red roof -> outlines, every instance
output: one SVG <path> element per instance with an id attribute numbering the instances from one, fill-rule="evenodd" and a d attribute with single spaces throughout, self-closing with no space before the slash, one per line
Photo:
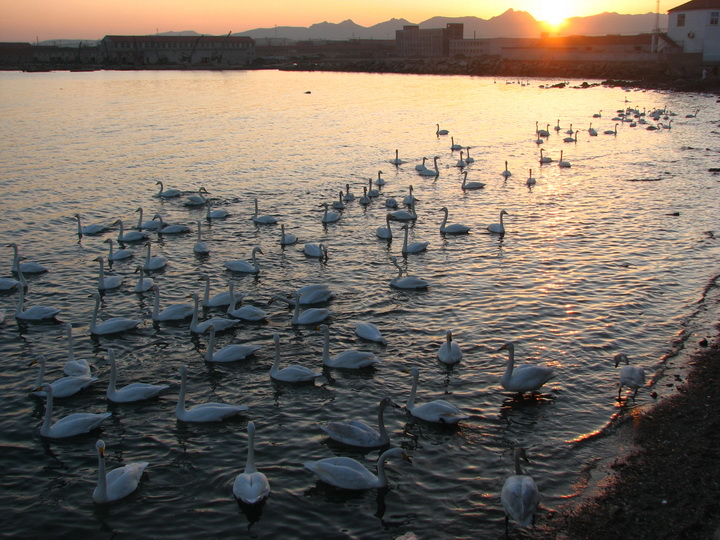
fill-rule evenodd
<path id="1" fill-rule="evenodd" d="M 692 0 L 679 6 L 669 9 L 668 12 L 686 11 L 699 10 L 720 9 L 720 0 Z"/>

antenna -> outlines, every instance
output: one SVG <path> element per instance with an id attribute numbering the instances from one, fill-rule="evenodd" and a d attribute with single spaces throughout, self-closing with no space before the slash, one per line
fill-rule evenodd
<path id="1" fill-rule="evenodd" d="M 655 24 L 652 32 L 652 36 L 651 53 L 658 53 L 659 43 L 660 28 L 659 25 L 660 18 L 659 10 L 660 0 L 656 0 Z"/>

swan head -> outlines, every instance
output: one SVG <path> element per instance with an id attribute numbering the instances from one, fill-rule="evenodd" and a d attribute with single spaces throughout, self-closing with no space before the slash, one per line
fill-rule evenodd
<path id="1" fill-rule="evenodd" d="M 259 246 L 255 246 L 252 251 L 252 254 L 261 253 L 259 254 L 264 254 L 260 247 Z"/>
<path id="2" fill-rule="evenodd" d="M 503 215 L 510 215 L 507 211 L 503 209 L 504 210 L 501 210 L 500 214 Z"/>
<path id="3" fill-rule="evenodd" d="M 504 344 L 499 348 L 498 348 L 496 352 L 500 352 L 501 351 L 506 350 L 510 352 L 514 352 L 514 342 L 507 342 Z"/>
<path id="4" fill-rule="evenodd" d="M 105 450 L 106 446 L 103 440 L 99 439 L 96 443 L 95 445 L 96 451 L 97 449 L 98 454 L 101 458 L 105 458 Z"/>
<path id="5" fill-rule="evenodd" d="M 626 354 L 622 353 L 619 354 L 617 354 L 614 358 L 615 365 L 616 369 L 620 364 L 624 362 L 625 364 L 629 365 L 629 360 Z"/>

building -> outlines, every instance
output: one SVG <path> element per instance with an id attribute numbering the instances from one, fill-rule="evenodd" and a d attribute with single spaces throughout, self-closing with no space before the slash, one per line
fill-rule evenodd
<path id="1" fill-rule="evenodd" d="M 255 60 L 255 43 L 252 38 L 239 36 L 160 36 L 156 35 L 144 36 L 124 36 L 110 35 L 104 37 L 99 44 L 104 65 L 143 66 L 161 65 L 166 66 L 179 65 L 177 66 L 235 67 L 250 66 Z"/>
<path id="2" fill-rule="evenodd" d="M 450 55 L 450 40 L 463 40 L 464 25 L 460 23 L 447 23 L 446 28 L 438 29 L 421 29 L 416 25 L 405 25 L 402 30 L 397 30 L 395 43 L 396 47 L 396 54 L 401 57 L 441 57 Z"/>
<path id="3" fill-rule="evenodd" d="M 668 10 L 669 18 L 667 36 L 682 49 L 682 53 L 701 55 L 703 63 L 720 63 L 720 0 L 692 0 L 683 4 Z"/>

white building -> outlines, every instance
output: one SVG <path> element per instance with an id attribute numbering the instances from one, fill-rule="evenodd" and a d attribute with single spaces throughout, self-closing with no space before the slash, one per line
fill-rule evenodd
<path id="1" fill-rule="evenodd" d="M 675 42 L 681 48 L 683 53 L 701 54 L 704 63 L 720 62 L 720 0 L 692 0 L 669 10 L 668 9 L 669 18 L 667 36 Z"/>

